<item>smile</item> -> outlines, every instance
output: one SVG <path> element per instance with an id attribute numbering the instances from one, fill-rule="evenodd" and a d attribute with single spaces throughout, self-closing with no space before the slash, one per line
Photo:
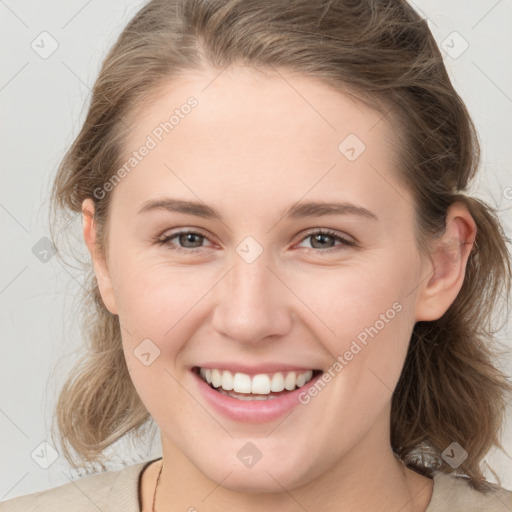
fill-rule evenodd
<path id="1" fill-rule="evenodd" d="M 300 372 L 296 371 L 279 371 L 271 374 L 265 373 L 257 374 L 252 376 L 244 373 L 212 368 L 203 368 L 195 367 L 194 369 L 203 381 L 210 385 L 210 387 L 223 394 L 241 400 L 264 400 L 276 398 L 288 392 L 293 391 L 305 385 L 314 377 L 323 371 L 313 369 Z"/>

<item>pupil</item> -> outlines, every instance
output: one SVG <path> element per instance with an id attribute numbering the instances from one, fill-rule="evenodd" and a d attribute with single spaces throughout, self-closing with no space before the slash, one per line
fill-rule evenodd
<path id="1" fill-rule="evenodd" d="M 319 239 L 324 241 L 325 243 L 325 239 L 327 239 L 331 238 L 330 235 L 318 234 L 316 235 L 314 235 L 313 239 L 314 241 L 315 242 L 319 240 Z M 313 244 L 314 247 L 314 242 Z"/>
<path id="2" fill-rule="evenodd" d="M 193 239 L 194 237 L 198 237 L 201 236 L 193 233 L 189 233 L 181 236 L 181 240 L 182 242 L 185 241 L 185 244 L 184 244 L 187 248 L 187 243 L 190 242 L 193 244 L 194 240 Z"/>

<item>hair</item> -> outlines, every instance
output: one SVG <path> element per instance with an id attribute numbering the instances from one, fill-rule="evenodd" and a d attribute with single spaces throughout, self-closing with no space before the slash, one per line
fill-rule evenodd
<path id="1" fill-rule="evenodd" d="M 448 208 L 457 200 L 465 204 L 477 226 L 476 240 L 468 260 L 462 289 L 444 315 L 435 321 L 416 321 L 402 372 L 392 398 L 390 443 L 395 454 L 410 468 L 430 477 L 434 470 L 465 475 L 476 489 L 487 490 L 482 459 L 493 446 L 499 447 L 506 402 L 512 386 L 497 365 L 496 314 L 499 305 L 508 306 L 511 286 L 511 262 L 506 237 L 495 208 L 467 193 L 479 166 L 480 154 L 478 137 L 466 107 L 452 85 L 439 50 L 427 24 L 405 0 L 280 0 L 151 0 L 129 22 L 103 61 L 83 126 L 61 162 L 52 188 L 50 220 L 52 238 L 60 218 L 64 226 L 81 211 L 84 199 L 93 198 L 99 248 L 106 253 L 110 193 L 99 199 L 93 192 L 109 180 L 121 164 L 130 115 L 169 81 L 184 74 L 241 65 L 257 70 L 284 69 L 318 79 L 340 91 L 354 94 L 394 121 L 394 138 L 399 149 L 397 173 L 414 197 L 418 248 L 427 251 L 429 240 L 444 233 Z M 131 382 L 123 354 L 119 318 L 108 311 L 102 300 L 90 260 L 83 269 L 88 273 L 84 295 L 82 329 L 88 346 L 61 390 L 55 413 L 65 458 L 76 468 L 73 450 L 83 463 L 101 461 L 104 450 L 127 434 L 139 435 L 150 416 Z M 469 454 L 456 470 L 444 462 L 440 454 L 455 441 Z"/>

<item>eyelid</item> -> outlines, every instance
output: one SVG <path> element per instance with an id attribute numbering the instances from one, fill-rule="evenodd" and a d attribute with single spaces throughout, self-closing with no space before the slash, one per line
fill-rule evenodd
<path id="1" fill-rule="evenodd" d="M 317 235 L 321 234 L 341 239 L 348 243 L 356 244 L 357 242 L 352 236 L 342 232 L 328 228 L 316 227 L 306 231 L 305 234 L 302 234 L 300 239 L 301 241 L 310 236 Z"/>
<path id="2" fill-rule="evenodd" d="M 209 238 L 209 235 L 204 232 L 201 228 L 189 227 L 185 227 L 181 228 L 167 229 L 155 238 L 158 239 L 164 239 L 169 237 L 173 237 L 177 235 L 184 234 L 188 234 L 190 233 L 197 234 L 206 238 Z"/>
<path id="3" fill-rule="evenodd" d="M 337 252 L 341 250 L 355 248 L 358 246 L 358 242 L 349 235 L 347 236 L 329 228 L 314 227 L 301 234 L 299 240 L 294 245 L 301 243 L 313 236 L 318 235 L 324 235 L 332 238 L 340 243 L 332 247 L 323 249 L 311 247 L 302 248 L 309 252 L 313 252 L 319 254 Z M 197 235 L 207 240 L 210 244 L 214 244 L 210 239 L 209 235 L 205 234 L 200 228 L 186 228 L 176 228 L 177 232 L 172 230 L 166 235 L 169 230 L 164 231 L 164 233 L 154 238 L 153 242 L 167 247 L 171 250 L 180 253 L 200 253 L 209 246 L 204 246 L 188 248 L 184 248 L 170 243 L 170 240 L 182 235 L 191 234 Z"/>
<path id="4" fill-rule="evenodd" d="M 188 228 L 176 228 L 176 231 L 170 230 L 166 230 L 160 235 L 154 237 L 153 241 L 162 245 L 169 243 L 169 240 L 181 235 L 192 234 L 198 235 L 209 241 L 212 245 L 213 243 L 210 239 L 210 237 L 199 228 Z M 199 251 L 205 247 L 191 248 L 184 248 L 178 247 L 178 251 L 195 252 Z"/>
<path id="5" fill-rule="evenodd" d="M 300 240 L 296 243 L 300 243 L 315 235 L 323 235 L 328 236 L 340 242 L 340 244 L 325 249 L 305 248 L 308 252 L 312 251 L 319 254 L 324 253 L 338 252 L 340 250 L 354 248 L 358 247 L 358 242 L 349 235 L 347 236 L 338 232 L 338 231 L 327 228 L 323 228 L 317 227 L 307 231 L 305 234 L 302 234 Z"/>

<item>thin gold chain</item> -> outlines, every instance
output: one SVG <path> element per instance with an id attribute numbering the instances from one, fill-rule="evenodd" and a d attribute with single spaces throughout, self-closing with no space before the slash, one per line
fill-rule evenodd
<path id="1" fill-rule="evenodd" d="M 153 497 L 152 508 L 152 512 L 155 512 L 155 504 L 156 494 L 157 488 L 159 483 L 162 470 L 163 466 L 163 459 L 162 457 L 161 465 L 159 470 L 157 479 L 154 491 Z"/>

